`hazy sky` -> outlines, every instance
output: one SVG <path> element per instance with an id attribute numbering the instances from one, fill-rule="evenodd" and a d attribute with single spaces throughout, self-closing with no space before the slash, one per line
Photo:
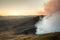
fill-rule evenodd
<path id="1" fill-rule="evenodd" d="M 37 11 L 39 11 L 43 9 L 43 6 L 44 2 L 48 2 L 45 0 L 0 0 L 0 15 L 3 13 L 7 14 L 8 13 L 12 13 L 10 14 L 15 13 L 26 14 L 26 13 L 30 14 L 35 13 L 36 15 Z"/>

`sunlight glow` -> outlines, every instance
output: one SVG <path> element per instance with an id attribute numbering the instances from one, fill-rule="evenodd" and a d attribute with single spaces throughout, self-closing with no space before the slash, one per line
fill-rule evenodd
<path id="1" fill-rule="evenodd" d="M 7 10 L 5 9 L 4 8 L 2 12 L 0 12 L 0 16 L 16 16 L 27 15 L 25 16 L 30 15 L 43 15 L 45 14 L 41 14 L 45 12 L 44 8 L 45 10 L 45 4 L 49 2 L 51 0 L 41 0 L 41 3 L 39 7 L 37 8 L 39 9 L 32 10 L 28 9 L 24 10 L 26 9 L 22 10 L 24 9 L 18 9 L 20 10 L 16 9 L 18 10 L 12 8 Z"/>
<path id="2" fill-rule="evenodd" d="M 20 12 L 14 11 L 13 12 L 9 12 L 8 16 L 9 15 L 17 16 L 15 15 L 17 15 L 18 17 L 19 13 Z"/>

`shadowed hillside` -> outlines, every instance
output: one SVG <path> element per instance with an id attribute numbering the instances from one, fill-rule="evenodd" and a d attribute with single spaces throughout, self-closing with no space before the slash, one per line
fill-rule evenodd
<path id="1" fill-rule="evenodd" d="M 39 19 L 39 17 L 37 16 L 27 16 L 23 17 L 25 16 L 20 17 L 22 16 L 12 17 L 8 16 L 10 17 L 0 17 L 0 35 L 3 34 L 7 35 L 12 34 L 23 34 L 21 33 L 28 34 L 34 34 L 35 32 L 35 28 L 36 30 L 35 24 Z M 34 32 L 33 33 L 33 31 L 34 31 Z"/>

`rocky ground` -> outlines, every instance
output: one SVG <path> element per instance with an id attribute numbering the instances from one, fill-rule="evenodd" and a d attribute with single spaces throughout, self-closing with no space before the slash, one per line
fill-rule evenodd
<path id="1" fill-rule="evenodd" d="M 9 35 L 11 36 L 5 35 L 0 35 L 0 40 L 60 40 L 60 32 L 56 33 L 52 33 L 44 34 L 40 35 L 42 34 L 38 35 L 36 35 L 32 34 L 34 35 L 30 34 L 26 35 L 26 34 L 14 35 Z"/>

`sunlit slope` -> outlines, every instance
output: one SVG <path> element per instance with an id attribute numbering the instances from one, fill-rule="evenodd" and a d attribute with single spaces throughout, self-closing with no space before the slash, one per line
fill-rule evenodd
<path id="1" fill-rule="evenodd" d="M 10 35 L 10 38 L 9 36 L 7 37 L 3 35 L 3 37 L 2 35 L 0 39 L 3 40 L 60 40 L 60 32 L 56 33 L 51 33 L 40 35 L 30 35 L 32 34 L 27 35 L 21 34 L 23 35 Z"/>

